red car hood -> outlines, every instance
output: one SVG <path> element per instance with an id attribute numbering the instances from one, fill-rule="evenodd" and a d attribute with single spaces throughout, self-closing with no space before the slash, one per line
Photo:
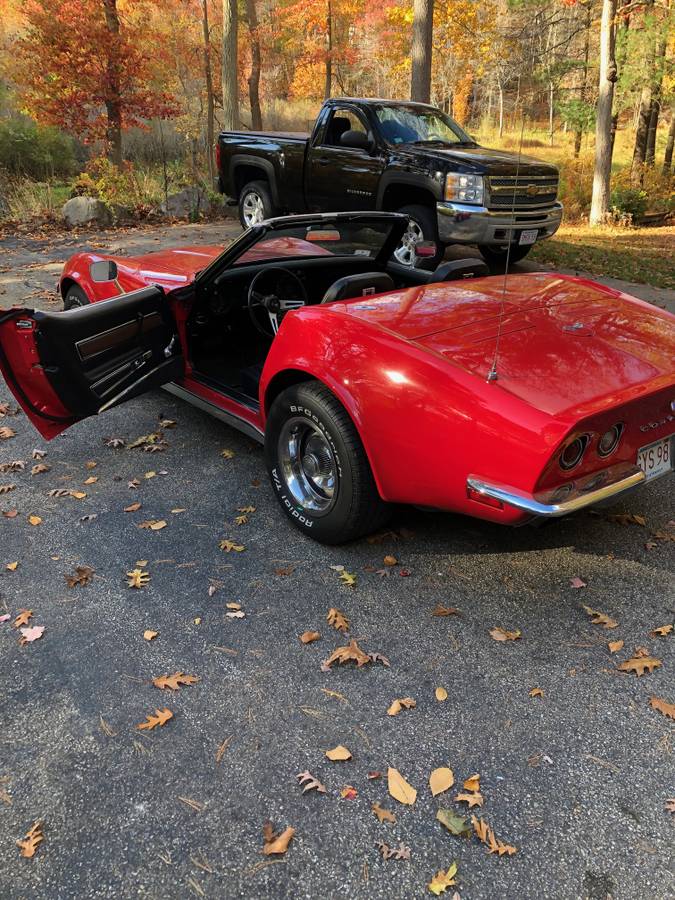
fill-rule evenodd
<path id="1" fill-rule="evenodd" d="M 120 268 L 149 283 L 160 283 L 172 287 L 191 282 L 199 271 L 203 269 L 224 250 L 221 246 L 200 246 L 198 247 L 184 247 L 152 252 L 140 256 L 128 257 L 113 257 Z"/>
<path id="2" fill-rule="evenodd" d="M 585 280 L 544 273 L 508 276 L 505 295 L 502 277 L 490 277 L 452 284 L 437 284 L 339 304 L 345 312 L 365 319 L 485 379 L 492 366 L 502 310 L 498 363 L 498 385 L 552 416 L 571 410 L 578 416 L 640 395 L 648 385 L 651 390 L 674 382 L 675 317 L 635 298 Z"/>

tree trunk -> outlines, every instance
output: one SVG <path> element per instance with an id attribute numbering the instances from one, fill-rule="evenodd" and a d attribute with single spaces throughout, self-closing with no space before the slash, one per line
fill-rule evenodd
<path id="1" fill-rule="evenodd" d="M 653 167 L 655 163 L 655 153 L 656 137 L 660 108 L 660 100 L 656 98 L 652 98 L 646 144 L 645 163 L 646 167 Z"/>
<path id="2" fill-rule="evenodd" d="M 215 176 L 214 147 L 214 105 L 214 95 L 211 62 L 210 33 L 208 14 L 208 0 L 202 0 L 202 20 L 204 45 L 203 50 L 204 73 L 207 99 L 207 145 L 206 150 L 209 179 L 209 183 L 212 184 Z"/>
<path id="3" fill-rule="evenodd" d="M 647 153 L 647 143 L 653 98 L 654 60 L 654 53 L 652 48 L 645 60 L 645 80 L 641 92 L 634 147 L 631 169 L 631 181 L 635 184 L 642 184 L 644 179 L 644 169 Z M 654 5 L 654 0 L 645 0 L 645 10 L 648 14 Z"/>
<path id="4" fill-rule="evenodd" d="M 332 84 L 332 11 L 331 0 L 327 0 L 326 27 L 327 41 L 325 65 L 325 75 L 324 98 L 327 99 L 331 96 Z"/>
<path id="5" fill-rule="evenodd" d="M 499 137 L 503 137 L 504 119 L 504 96 L 503 87 L 501 82 L 498 83 L 499 103 Z"/>
<path id="6" fill-rule="evenodd" d="M 589 2 L 586 7 L 586 16 L 584 36 L 584 47 L 582 75 L 579 91 L 579 99 L 581 103 L 585 103 L 587 92 L 588 70 L 590 43 L 590 37 L 592 22 L 592 16 L 591 5 Z M 574 134 L 574 158 L 579 158 L 583 135 L 583 131 L 580 127 Z"/>
<path id="7" fill-rule="evenodd" d="M 616 0 L 603 0 L 600 40 L 599 88 L 596 110 L 596 135 L 595 160 L 591 207 L 589 221 L 592 226 L 604 223 L 609 210 L 612 149 L 612 112 L 614 88 L 617 77 L 616 63 L 614 54 L 615 34 Z"/>
<path id="8" fill-rule="evenodd" d="M 414 0 L 413 7 L 413 19 L 411 85 L 411 100 L 418 102 L 429 103 L 430 99 L 432 54 L 433 20 L 434 0 Z"/>
<path id="9" fill-rule="evenodd" d="M 554 85 L 551 80 L 549 83 L 549 145 L 553 147 L 554 127 Z"/>
<path id="10" fill-rule="evenodd" d="M 669 175 L 672 166 L 673 152 L 675 144 L 675 107 L 673 107 L 671 111 L 671 119 L 664 156 L 663 169 L 663 175 Z"/>
<path id="11" fill-rule="evenodd" d="M 120 24 L 117 6 L 117 0 L 103 0 L 106 28 L 110 36 L 107 49 L 106 69 L 108 94 L 105 100 L 107 118 L 106 139 L 108 156 L 115 165 L 120 167 L 123 161 L 122 150 L 122 111 L 119 61 L 120 41 Z"/>
<path id="12" fill-rule="evenodd" d="M 654 62 L 654 74 L 652 98 L 646 145 L 645 164 L 651 167 L 655 165 L 655 155 L 656 137 L 659 117 L 661 110 L 661 101 L 664 70 L 666 63 L 667 40 L 668 34 L 667 29 L 663 28 L 656 47 L 656 56 Z"/>
<path id="13" fill-rule="evenodd" d="M 256 0 L 246 0 L 247 15 L 251 46 L 251 71 L 248 79 L 252 126 L 253 130 L 262 130 L 262 116 L 260 102 L 259 90 L 261 71 L 261 53 L 256 5 Z"/>
<path id="14" fill-rule="evenodd" d="M 223 126 L 225 130 L 236 130 L 239 126 L 238 75 L 237 31 L 238 23 L 237 4 L 236 0 L 223 0 L 223 36 L 222 69 L 223 117 Z"/>

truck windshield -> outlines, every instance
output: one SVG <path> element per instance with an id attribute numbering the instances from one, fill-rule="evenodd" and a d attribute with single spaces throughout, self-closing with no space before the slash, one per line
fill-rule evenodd
<path id="1" fill-rule="evenodd" d="M 382 136 L 389 145 L 414 143 L 472 144 L 476 142 L 455 122 L 440 110 L 404 104 L 393 106 L 376 106 L 375 111 Z"/>

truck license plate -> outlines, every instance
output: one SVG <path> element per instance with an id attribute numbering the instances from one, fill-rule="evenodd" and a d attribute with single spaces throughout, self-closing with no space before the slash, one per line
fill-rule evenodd
<path id="1" fill-rule="evenodd" d="M 519 245 L 530 245 L 535 243 L 537 239 L 538 233 L 538 229 L 534 229 L 530 230 L 525 230 L 521 231 L 519 238 Z"/>
<path id="2" fill-rule="evenodd" d="M 667 437 L 639 449 L 637 456 L 637 464 L 644 471 L 646 478 L 646 482 L 672 470 L 671 438 Z"/>

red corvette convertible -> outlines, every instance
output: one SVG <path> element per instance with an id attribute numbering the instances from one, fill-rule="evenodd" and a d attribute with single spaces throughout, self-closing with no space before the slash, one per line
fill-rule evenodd
<path id="1" fill-rule="evenodd" d="M 536 518 L 561 516 L 618 496 L 640 484 L 671 472 L 675 429 L 675 317 L 615 290 L 578 278 L 536 273 L 489 278 L 476 260 L 445 263 L 431 273 L 390 262 L 407 225 L 406 217 L 387 213 L 342 213 L 272 219 L 248 230 L 228 248 L 190 248 L 154 253 L 132 259 L 79 253 L 66 265 L 60 284 L 68 312 L 0 311 L 0 367 L 13 393 L 41 434 L 49 439 L 78 421 L 161 385 L 262 442 L 273 490 L 289 518 L 309 535 L 328 544 L 351 539 L 381 525 L 390 503 L 415 504 L 514 525 Z"/>

